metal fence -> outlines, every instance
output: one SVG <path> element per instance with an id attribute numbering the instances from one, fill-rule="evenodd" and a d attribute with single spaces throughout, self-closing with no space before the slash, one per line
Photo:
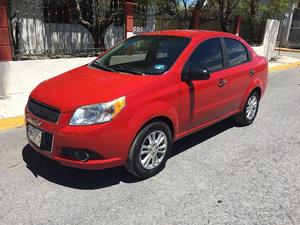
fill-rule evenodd
<path id="1" fill-rule="evenodd" d="M 245 18 L 243 20 L 242 18 L 240 29 L 240 36 L 247 41 L 250 45 L 255 46 L 257 46 L 262 45 L 264 37 L 266 25 L 267 18 L 259 21 L 252 25 L 251 25 L 249 20 Z"/>
<path id="2" fill-rule="evenodd" d="M 296 8 L 294 13 L 293 18 L 289 35 L 289 40 L 288 38 L 289 44 L 289 46 L 292 47 L 296 48 L 300 48 L 300 8 Z"/>
<path id="3" fill-rule="evenodd" d="M 259 21 L 255 21 L 252 25 L 249 17 L 241 16 L 241 20 L 239 36 L 243 38 L 252 45 L 258 45 L 262 44 L 263 40 L 266 23 L 266 19 L 262 19 L 262 17 Z M 209 7 L 209 4 L 208 6 L 204 8 L 202 15 L 201 13 L 200 24 L 200 28 L 205 30 L 222 31 L 223 31 L 220 21 L 219 15 L 218 8 L 214 7 Z M 235 20 L 237 15 L 232 14 L 228 19 L 228 24 L 226 25 L 227 31 L 231 33 L 235 33 Z"/>
<path id="4" fill-rule="evenodd" d="M 9 8 L 11 28 L 11 33 L 14 50 L 14 59 L 50 58 L 97 55 L 102 51 L 113 46 L 124 38 L 124 0 L 9 0 Z M 190 29 L 192 22 L 192 9 L 179 9 L 172 12 L 167 12 L 150 3 L 144 4 L 140 1 L 135 1 L 139 3 L 134 9 L 133 20 L 133 33 L 136 34 L 142 32 L 156 31 L 174 29 Z M 254 29 L 249 26 L 249 19 L 242 19 L 240 36 L 252 44 L 258 45 L 262 43 L 265 27 L 265 23 L 258 23 Z M 216 9 L 204 9 L 200 19 L 200 29 L 221 31 L 222 30 Z M 229 32 L 233 32 L 234 26 L 234 17 L 228 22 L 228 28 Z M 298 29 L 296 26 L 292 34 L 298 35 Z"/>
<path id="5" fill-rule="evenodd" d="M 124 22 L 123 7 L 123 1 L 115 0 L 21 0 L 10 0 L 9 5 L 12 38 L 15 59 L 38 58 L 66 57 L 71 56 L 94 55 L 113 45 L 123 39 L 123 26 Z"/>
<path id="6" fill-rule="evenodd" d="M 134 9 L 134 33 L 136 34 L 142 32 L 159 31 L 163 30 L 180 29 L 189 29 L 191 24 L 192 14 L 192 10 L 180 10 L 171 15 L 162 10 L 161 10 L 154 6 L 150 4 L 146 5 L 140 4 Z"/>

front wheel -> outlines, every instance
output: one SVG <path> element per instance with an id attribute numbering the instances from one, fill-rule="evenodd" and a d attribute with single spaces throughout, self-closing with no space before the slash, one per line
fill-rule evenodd
<path id="1" fill-rule="evenodd" d="M 259 101 L 260 99 L 258 94 L 255 90 L 254 92 L 252 92 L 248 98 L 246 103 L 243 109 L 240 113 L 235 116 L 235 120 L 239 125 L 246 126 L 251 124 L 255 120 L 257 113 L 259 105 Z"/>
<path id="2" fill-rule="evenodd" d="M 138 177 L 143 178 L 148 178 L 158 173 L 163 169 L 171 151 L 172 147 L 172 134 L 169 127 L 166 123 L 158 121 L 159 122 L 154 122 L 144 127 L 139 133 L 135 139 L 133 143 L 129 152 L 127 161 L 125 165 L 126 169 L 132 174 Z"/>

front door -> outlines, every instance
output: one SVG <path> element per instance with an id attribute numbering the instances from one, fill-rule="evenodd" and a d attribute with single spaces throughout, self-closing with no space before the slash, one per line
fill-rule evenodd
<path id="1" fill-rule="evenodd" d="M 205 41 L 199 44 L 192 54 L 185 66 L 195 66 L 207 70 L 211 73 L 209 80 L 202 80 L 182 82 L 180 86 L 181 96 L 181 113 L 183 125 L 187 130 L 200 125 L 214 120 L 232 111 L 231 98 L 229 88 L 230 87 L 228 79 L 229 74 L 223 72 L 225 59 L 224 61 L 220 38 L 214 38 Z"/>

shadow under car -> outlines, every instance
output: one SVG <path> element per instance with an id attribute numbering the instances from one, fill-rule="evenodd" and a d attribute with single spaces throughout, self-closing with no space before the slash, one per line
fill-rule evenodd
<path id="1" fill-rule="evenodd" d="M 102 170 L 85 170 L 62 166 L 58 163 L 38 153 L 28 144 L 22 150 L 23 159 L 27 165 L 27 167 L 36 177 L 40 176 L 51 182 L 68 187 L 79 189 L 98 189 L 119 184 L 120 182 L 131 183 L 138 182 L 142 180 L 128 173 L 124 167 L 119 167 Z M 201 143 L 235 126 L 230 118 L 225 120 L 190 135 L 179 140 L 174 143 L 172 152 L 170 157 L 173 157 L 187 150 L 192 147 Z"/>

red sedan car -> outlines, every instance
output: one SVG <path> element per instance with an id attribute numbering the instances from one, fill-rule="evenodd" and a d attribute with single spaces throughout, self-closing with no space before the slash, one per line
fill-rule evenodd
<path id="1" fill-rule="evenodd" d="M 66 166 L 87 169 L 100 169 L 124 165 L 131 173 L 139 177 L 146 178 L 157 174 L 164 166 L 172 150 L 172 143 L 176 140 L 224 119 L 233 116 L 240 125 L 250 125 L 256 116 L 260 100 L 266 88 L 268 69 L 268 62 L 264 57 L 258 56 L 243 39 L 227 33 L 204 31 L 182 31 L 176 30 L 140 34 L 124 41 L 101 55 L 94 61 L 41 83 L 31 92 L 25 111 L 27 124 L 27 135 L 29 142 L 36 151 Z"/>

